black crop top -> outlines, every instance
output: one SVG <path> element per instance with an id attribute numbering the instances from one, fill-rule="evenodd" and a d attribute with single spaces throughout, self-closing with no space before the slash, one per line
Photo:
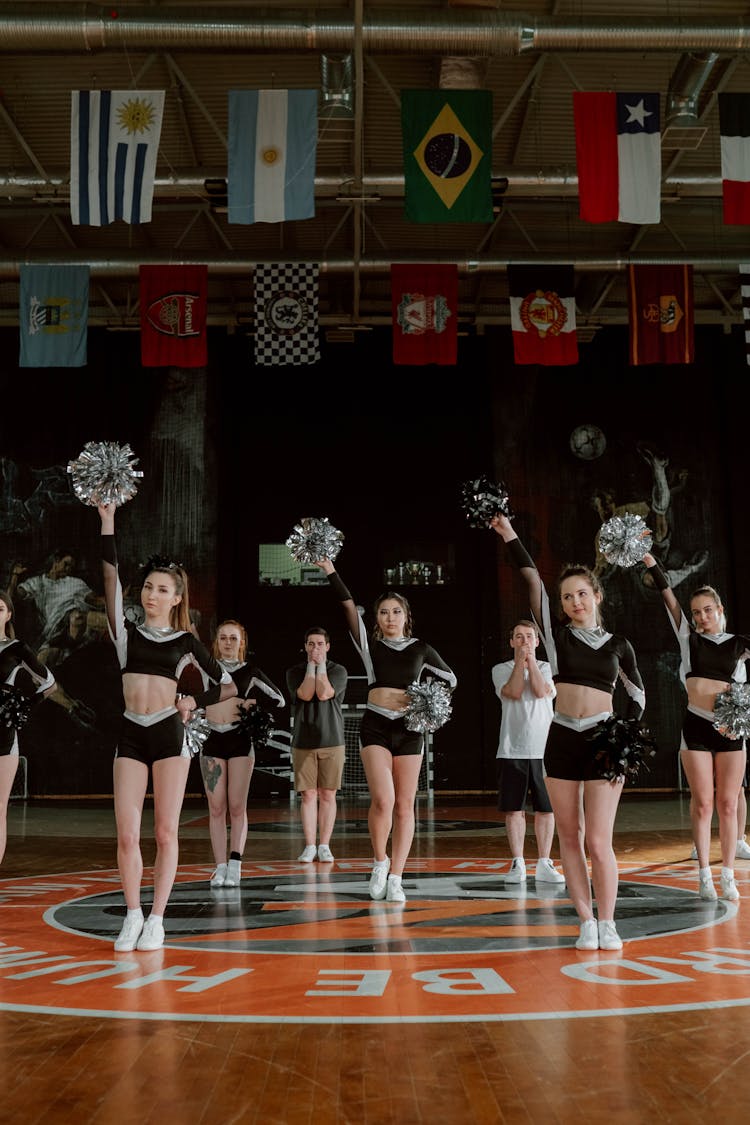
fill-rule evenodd
<path id="1" fill-rule="evenodd" d="M 41 663 L 27 645 L 15 638 L 0 647 L 0 682 L 17 686 L 26 696 L 45 692 L 55 685 L 54 677 L 47 667 Z M 18 673 L 26 673 L 27 684 L 17 683 Z M 25 690 L 28 684 L 29 689 L 33 687 L 33 691 Z"/>

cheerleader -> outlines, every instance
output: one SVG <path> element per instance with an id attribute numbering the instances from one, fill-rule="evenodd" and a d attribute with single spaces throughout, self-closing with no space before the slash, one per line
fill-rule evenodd
<path id="1" fill-rule="evenodd" d="M 716 900 L 717 894 L 709 864 L 711 824 L 715 800 L 718 818 L 722 861 L 720 881 L 722 899 L 734 901 L 740 897 L 735 881 L 733 862 L 738 849 L 737 804 L 745 773 L 746 751 L 744 740 L 732 738 L 714 728 L 714 708 L 718 695 L 728 690 L 732 682 L 743 683 L 747 680 L 746 660 L 750 657 L 750 638 L 726 632 L 726 616 L 718 594 L 712 586 L 700 586 L 690 597 L 691 628 L 664 573 L 652 554 L 646 554 L 643 560 L 656 588 L 660 590 L 680 648 L 680 676 L 687 693 L 687 704 L 683 722 L 680 756 L 691 794 L 690 808 L 692 830 L 699 870 L 699 893 L 702 900 Z"/>
<path id="2" fill-rule="evenodd" d="M 409 701 L 406 688 L 425 674 L 437 678 L 453 690 L 457 682 L 455 674 L 432 647 L 412 635 L 412 618 L 408 601 L 400 593 L 388 592 L 378 598 L 374 607 L 376 620 L 371 643 L 351 595 L 329 559 L 316 563 L 326 574 L 335 594 L 341 602 L 352 639 L 365 667 L 369 686 L 366 708 L 360 729 L 361 756 L 371 797 L 368 822 L 374 857 L 369 889 L 371 899 L 402 903 L 407 900 L 402 884 L 403 870 L 409 854 L 415 829 L 415 800 L 424 749 L 424 737 L 407 729 L 403 715 Z M 388 857 L 386 849 L 392 831 L 392 855 Z"/>
<path id="3" fill-rule="evenodd" d="M 246 710 L 255 707 L 284 707 L 285 697 L 260 669 L 246 662 L 247 632 L 237 620 L 229 619 L 218 625 L 211 652 L 226 673 L 230 675 L 236 686 L 239 699 L 231 699 L 209 706 L 205 712 L 212 732 L 203 745 L 200 762 L 209 809 L 209 831 L 216 867 L 210 879 L 210 887 L 215 888 L 239 886 L 241 878 L 241 862 L 248 830 L 247 803 L 250 783 L 255 761 L 255 748 L 244 733 L 237 729 L 240 708 Z M 227 861 L 227 811 L 230 819 L 230 857 Z"/>
<path id="4" fill-rule="evenodd" d="M 10 595 L 5 591 L 0 591 L 0 683 L 8 686 L 0 696 L 8 709 L 0 720 L 0 863 L 4 857 L 7 840 L 7 811 L 9 799 L 19 762 L 19 746 L 16 722 L 21 717 L 26 706 L 54 692 L 56 685 L 53 675 L 45 665 L 41 663 L 26 645 L 16 638 L 12 620 L 14 609 Z"/>
<path id="5" fill-rule="evenodd" d="M 586 950 L 617 950 L 623 947 L 613 919 L 618 887 L 618 869 L 613 847 L 614 822 L 624 778 L 612 781 L 600 777 L 589 740 L 591 730 L 612 714 L 612 697 L 618 679 L 625 689 L 629 701 L 627 718 L 641 718 L 645 705 L 645 694 L 632 647 L 625 637 L 607 632 L 600 623 L 599 609 L 603 596 L 599 581 L 586 566 L 569 566 L 562 571 L 558 585 L 563 620 L 553 622 L 547 594 L 535 565 L 521 543 L 506 516 L 497 515 L 489 523 L 508 546 L 510 555 L 529 587 L 532 615 L 541 629 L 557 692 L 555 711 L 547 739 L 544 760 L 547 790 L 552 804 L 569 895 L 581 922 L 576 948 Z M 585 847 L 589 850 L 598 921 L 593 917 L 593 903 Z"/>
<path id="6" fill-rule="evenodd" d="M 140 596 L 145 618 L 140 624 L 125 619 L 114 537 L 116 504 L 100 505 L 104 588 L 108 626 L 120 664 L 125 709 L 115 756 L 114 789 L 118 866 L 128 911 L 114 948 L 121 952 L 159 949 L 164 941 L 163 916 L 175 878 L 178 860 L 178 826 L 190 761 L 184 726 L 193 711 L 236 695 L 236 685 L 191 631 L 187 575 L 181 564 L 153 558 L 147 565 Z M 143 864 L 140 842 L 142 813 L 150 769 L 152 778 L 156 848 L 153 901 L 150 915 L 145 922 L 140 901 Z M 197 665 L 207 689 L 197 696 L 176 697 L 177 682 L 187 664 Z"/>

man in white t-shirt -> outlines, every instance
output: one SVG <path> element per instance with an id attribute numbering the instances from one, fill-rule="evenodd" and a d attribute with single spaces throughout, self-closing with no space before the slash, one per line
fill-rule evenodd
<path id="1" fill-rule="evenodd" d="M 538 852 L 535 881 L 564 884 L 564 876 L 555 867 L 550 857 L 554 828 L 554 817 L 545 784 L 543 759 L 548 730 L 552 720 L 555 691 L 550 664 L 536 659 L 536 650 L 539 644 L 539 633 L 533 622 L 521 619 L 513 628 L 509 637 L 514 659 L 495 665 L 492 669 L 493 686 L 503 706 L 498 751 L 498 810 L 504 814 L 512 861 L 510 872 L 505 877 L 505 882 L 522 883 L 527 879 L 524 852 L 526 828 L 525 805 L 529 794 L 534 814 L 534 828 Z"/>

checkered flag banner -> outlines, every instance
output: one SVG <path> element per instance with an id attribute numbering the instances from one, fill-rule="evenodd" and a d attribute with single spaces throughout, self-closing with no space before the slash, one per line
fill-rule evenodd
<path id="1" fill-rule="evenodd" d="M 750 366 L 750 264 L 740 264 L 739 268 L 741 277 L 741 297 L 743 313 L 743 317 L 745 341 L 746 363 Z"/>
<path id="2" fill-rule="evenodd" d="M 301 263 L 258 264 L 255 270 L 255 363 L 262 366 L 314 364 L 320 360 L 318 329 L 318 265 Z"/>

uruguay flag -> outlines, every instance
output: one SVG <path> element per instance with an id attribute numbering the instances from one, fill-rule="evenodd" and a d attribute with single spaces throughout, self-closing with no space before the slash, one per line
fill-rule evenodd
<path id="1" fill-rule="evenodd" d="M 637 224 L 658 224 L 660 219 L 661 175 L 661 151 L 659 93 L 599 93 L 575 92 L 573 96 L 579 197 L 579 212 L 581 219 L 591 222 L 621 222 Z"/>
<path id="2" fill-rule="evenodd" d="M 229 90 L 228 166 L 228 222 L 236 224 L 272 223 L 315 217 L 314 187 L 317 143 L 317 90 Z"/>
<path id="3" fill-rule="evenodd" d="M 131 224 L 150 222 L 155 174 L 164 104 L 164 91 L 72 91 L 71 118 L 71 217 L 74 225 L 104 226 L 118 219 Z"/>

